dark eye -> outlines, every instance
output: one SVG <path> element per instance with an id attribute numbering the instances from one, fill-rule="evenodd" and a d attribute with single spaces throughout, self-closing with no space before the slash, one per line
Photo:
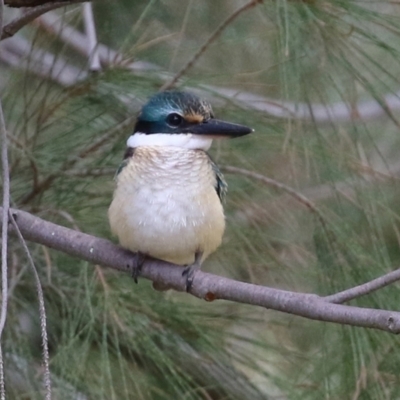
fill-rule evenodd
<path id="1" fill-rule="evenodd" d="M 183 117 L 180 115 L 176 113 L 172 113 L 170 114 L 169 114 L 166 120 L 167 123 L 171 126 L 176 127 L 180 125 L 183 121 Z"/>

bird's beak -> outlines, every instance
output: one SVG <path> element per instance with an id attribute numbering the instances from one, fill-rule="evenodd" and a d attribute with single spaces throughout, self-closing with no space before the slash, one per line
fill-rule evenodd
<path id="1" fill-rule="evenodd" d="M 226 137 L 234 138 L 246 135 L 252 133 L 254 130 L 246 126 L 227 122 L 220 120 L 214 119 L 210 119 L 206 121 L 193 125 L 189 127 L 185 128 L 185 132 L 195 134 L 197 135 L 208 136 L 216 139 Z"/>

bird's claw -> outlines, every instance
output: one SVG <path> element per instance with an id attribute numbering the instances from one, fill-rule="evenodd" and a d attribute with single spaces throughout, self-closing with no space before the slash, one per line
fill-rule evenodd
<path id="1" fill-rule="evenodd" d="M 192 286 L 193 282 L 194 274 L 196 270 L 197 269 L 193 268 L 193 264 L 189 266 L 185 267 L 182 273 L 182 276 L 186 276 L 186 292 L 189 292 Z"/>
<path id="2" fill-rule="evenodd" d="M 204 252 L 196 252 L 195 255 L 195 259 L 194 263 L 190 265 L 185 267 L 182 273 L 182 276 L 186 276 L 186 292 L 189 292 L 193 284 L 193 283 L 195 272 L 201 268 L 201 260 L 203 253 Z"/>
<path id="3" fill-rule="evenodd" d="M 140 252 L 136 252 L 132 258 L 132 262 L 128 265 L 128 269 L 130 270 L 132 278 L 133 278 L 135 283 L 137 284 L 138 282 L 138 278 L 141 272 L 142 267 L 144 263 L 146 256 L 146 255 Z"/>

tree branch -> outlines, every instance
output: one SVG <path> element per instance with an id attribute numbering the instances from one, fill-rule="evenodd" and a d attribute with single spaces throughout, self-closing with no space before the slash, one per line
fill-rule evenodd
<path id="1" fill-rule="evenodd" d="M 8 266 L 7 262 L 8 248 L 8 215 L 10 208 L 10 178 L 8 158 L 8 143 L 7 132 L 4 119 L 1 96 L 0 99 L 0 138 L 2 147 L 1 152 L 2 180 L 3 187 L 2 190 L 2 215 L 1 230 L 2 234 L 1 243 L 1 301 L 0 324 L 0 394 L 1 400 L 6 398 L 4 375 L 4 362 L 2 350 L 2 336 L 7 316 L 8 300 Z M 0 37 L 3 29 L 4 1 L 0 0 Z"/>
<path id="2" fill-rule="evenodd" d="M 101 69 L 100 59 L 98 49 L 98 43 L 95 24 L 94 19 L 92 5 L 90 2 L 86 2 L 83 6 L 83 10 L 84 24 L 87 40 L 89 56 L 89 70 L 93 72 L 94 71 L 100 71 Z"/>
<path id="3" fill-rule="evenodd" d="M 358 297 L 371 293 L 375 291 L 391 284 L 395 282 L 400 280 L 400 268 L 390 272 L 373 280 L 368 282 L 337 293 L 332 295 L 326 296 L 323 298 L 327 301 L 338 304 L 346 302 Z"/>
<path id="4" fill-rule="evenodd" d="M 1 344 L 1 340 L 6 320 L 8 299 L 8 272 L 7 259 L 8 237 L 8 216 L 10 204 L 10 178 L 8 156 L 8 141 L 7 132 L 4 119 L 2 101 L 0 97 L 0 125 L 1 155 L 2 177 L 2 185 L 3 183 L 2 192 L 2 224 L 1 255 L 1 271 L 2 275 L 1 280 L 2 284 L 1 285 L 2 289 L 1 294 L 2 300 L 1 304 L 0 323 L 0 346 Z M 3 28 L 3 15 L 4 5 L 3 0 L 0 0 L 0 36 Z M 2 376 L 0 380 L 3 381 Z"/>
<path id="5" fill-rule="evenodd" d="M 393 333 L 400 333 L 400 312 L 380 310 L 333 304 L 316 295 L 302 293 L 298 293 L 245 283 L 199 271 L 195 274 L 195 279 L 190 293 L 196 297 L 209 301 L 221 299 L 268 308 L 316 320 L 345 324 L 355 326 L 373 328 Z M 51 223 L 26 212 L 18 210 L 12 210 L 20 230 L 25 239 L 38 243 L 90 262 L 125 272 L 129 272 L 128 266 L 132 260 L 132 253 L 113 244 L 109 241 Z M 185 291 L 186 282 L 182 274 L 182 267 L 162 261 L 148 258 L 142 268 L 141 276 L 154 282 L 163 284 L 179 291 Z"/>
<path id="6" fill-rule="evenodd" d="M 56 0 L 58 1 L 52 0 L 4 0 L 4 4 L 10 7 L 16 8 L 29 7 L 34 7 L 53 4 L 58 2 L 63 3 L 68 3 L 72 0 Z"/>
<path id="7" fill-rule="evenodd" d="M 5 26 L 4 25 L 3 31 L 0 37 L 0 40 L 3 40 L 12 36 L 25 26 L 43 14 L 47 12 L 58 8 L 63 7 L 70 5 L 85 2 L 88 0 L 73 0 L 63 1 L 57 0 L 59 1 L 53 1 L 46 4 L 36 6 L 26 12 L 20 17 L 16 18 Z"/>

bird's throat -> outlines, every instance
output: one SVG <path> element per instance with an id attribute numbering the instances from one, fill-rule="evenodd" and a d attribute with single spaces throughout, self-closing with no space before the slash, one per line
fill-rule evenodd
<path id="1" fill-rule="evenodd" d="M 205 136 L 198 135 L 187 133 L 189 134 L 170 134 L 164 133 L 146 134 L 137 132 L 130 136 L 127 142 L 127 146 L 133 148 L 144 146 L 176 147 L 191 150 L 202 150 L 207 151 L 211 146 L 212 142 L 212 138 Z"/>

